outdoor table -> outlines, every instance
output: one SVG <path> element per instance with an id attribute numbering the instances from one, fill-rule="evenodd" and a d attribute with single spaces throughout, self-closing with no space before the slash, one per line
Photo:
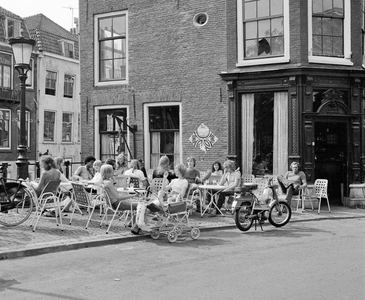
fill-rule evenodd
<path id="1" fill-rule="evenodd" d="M 209 207 L 212 206 L 216 208 L 219 213 L 223 216 L 225 216 L 217 206 L 217 205 L 214 200 L 217 194 L 221 191 L 227 188 L 225 187 L 227 186 L 215 185 L 199 185 L 198 188 L 202 190 L 206 190 L 206 191 L 211 197 L 210 196 L 210 201 L 208 205 L 206 207 L 201 213 L 201 218 L 205 214 Z M 202 202 L 204 201 L 201 201 L 201 208 L 202 206 Z"/>
<path id="2" fill-rule="evenodd" d="M 117 190 L 119 192 L 131 194 L 142 194 L 146 192 L 146 190 L 142 188 L 122 187 L 118 187 Z"/>

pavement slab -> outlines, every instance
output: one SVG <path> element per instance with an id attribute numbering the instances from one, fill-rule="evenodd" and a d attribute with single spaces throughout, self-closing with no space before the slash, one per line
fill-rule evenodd
<path id="1" fill-rule="evenodd" d="M 27 221 L 20 225 L 13 227 L 0 226 L 1 239 L 0 240 L 0 259 L 16 258 L 25 256 L 38 255 L 52 252 L 72 250 L 89 247 L 120 243 L 150 238 L 150 234 L 134 235 L 130 232 L 130 228 L 124 226 L 124 221 L 114 220 L 108 234 L 106 234 L 106 226 L 99 227 L 101 219 L 98 212 L 95 212 L 89 225 L 88 229 L 84 229 L 89 215 L 76 213 L 75 214 L 72 221 L 72 225 L 69 224 L 71 213 L 63 214 L 63 224 L 61 228 L 57 226 L 54 218 L 42 217 L 34 233 L 30 226 L 32 219 L 32 215 Z M 365 209 L 353 209 L 341 206 L 334 206 L 331 213 L 324 209 L 318 215 L 317 211 L 307 210 L 303 212 L 293 212 L 292 217 L 290 222 L 302 222 L 315 220 L 338 219 L 365 218 Z M 205 214 L 201 219 L 200 214 L 194 212 L 189 218 L 190 225 L 194 227 L 199 227 L 202 232 L 210 230 L 215 230 L 236 227 L 231 213 L 227 213 L 224 217 L 218 216 L 213 218 Z"/>

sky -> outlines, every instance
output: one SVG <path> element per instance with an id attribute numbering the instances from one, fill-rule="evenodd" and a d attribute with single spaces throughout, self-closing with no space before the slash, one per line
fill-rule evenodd
<path id="1" fill-rule="evenodd" d="M 9 11 L 13 13 L 18 15 L 23 18 L 37 14 L 41 13 L 53 21 L 67 30 L 70 30 L 70 28 L 75 27 L 73 23 L 73 18 L 78 16 L 79 12 L 78 7 L 78 0 L 0 0 L 0 6 Z"/>

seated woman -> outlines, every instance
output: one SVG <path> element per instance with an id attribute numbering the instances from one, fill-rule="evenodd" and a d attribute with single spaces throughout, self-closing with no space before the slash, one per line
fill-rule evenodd
<path id="1" fill-rule="evenodd" d="M 140 169 L 139 163 L 137 159 L 133 159 L 130 164 L 131 168 L 125 171 L 124 174 L 125 175 L 130 175 L 130 176 L 138 178 L 140 182 L 140 187 L 142 187 L 147 188 L 149 184 L 147 179 L 144 175 L 142 171 Z"/>
<path id="2" fill-rule="evenodd" d="M 93 167 L 93 163 L 94 163 L 96 159 L 92 156 L 87 156 L 84 161 L 84 166 L 79 166 L 76 170 L 72 178 L 75 181 L 86 181 L 90 180 L 94 177 L 95 173 L 95 171 Z"/>
<path id="3" fill-rule="evenodd" d="M 136 226 L 132 229 L 132 233 L 138 233 L 138 229 L 142 229 L 144 231 L 150 231 L 151 227 L 146 224 L 147 209 L 150 204 L 160 207 L 161 210 L 165 210 L 168 204 L 170 203 L 182 201 L 187 191 L 188 187 L 188 182 L 185 178 L 186 170 L 185 166 L 183 164 L 179 164 L 175 166 L 175 174 L 179 177 L 173 180 L 168 185 L 168 171 L 163 176 L 164 179 L 162 188 L 158 195 L 157 199 L 153 199 L 147 203 L 143 202 L 138 204 L 136 219 Z M 165 196 L 165 191 L 171 191 Z"/>
<path id="4" fill-rule="evenodd" d="M 225 186 L 226 188 L 222 191 L 219 193 L 219 197 L 217 202 L 217 206 L 219 210 L 221 209 L 225 201 L 225 196 L 229 196 L 234 194 L 234 190 L 235 188 L 240 186 L 240 183 L 241 173 L 238 168 L 237 170 L 236 167 L 235 162 L 231 160 L 228 160 L 223 163 L 224 172 L 221 180 L 219 184 Z M 217 209 L 215 209 L 211 212 L 211 216 L 215 216 L 219 213 Z"/>
<path id="5" fill-rule="evenodd" d="M 152 179 L 157 178 L 164 178 L 164 176 L 166 172 L 168 173 L 167 178 L 167 179 L 170 183 L 172 179 L 176 179 L 177 177 L 170 169 L 170 161 L 168 157 L 166 156 L 162 156 L 159 160 L 159 162 L 157 167 L 158 168 L 154 170 L 152 175 Z"/>
<path id="6" fill-rule="evenodd" d="M 33 182 L 32 183 L 33 186 L 36 192 L 37 196 L 40 196 L 42 191 L 49 181 L 54 180 L 60 180 L 61 176 L 61 174 L 59 170 L 57 170 L 54 161 L 52 157 L 48 156 L 42 156 L 41 160 L 40 165 L 44 170 L 42 173 L 38 184 Z"/>
<path id="7" fill-rule="evenodd" d="M 209 169 L 204 177 L 203 177 L 201 181 L 204 182 L 208 181 L 212 176 L 216 177 L 218 181 L 220 180 L 223 175 L 223 169 L 221 164 L 220 161 L 214 161 L 212 165 L 210 171 Z M 210 201 L 210 194 L 206 195 L 204 195 L 205 200 L 206 198 L 206 203 L 209 203 Z M 201 212 L 200 203 L 200 201 L 198 201 L 197 203 L 196 201 L 197 207 L 197 212 Z M 206 190 L 205 193 L 206 194 Z"/>
<path id="8" fill-rule="evenodd" d="M 120 194 L 117 190 L 114 185 L 114 171 L 112 166 L 108 164 L 105 164 L 101 166 L 100 171 L 101 177 L 103 181 L 103 185 L 105 190 L 107 190 L 110 197 L 112 207 L 115 209 L 119 206 L 120 211 L 121 210 L 129 210 L 131 207 L 131 203 L 133 209 L 137 209 L 137 202 L 132 201 L 128 200 L 134 196 L 130 195 Z"/>
<path id="9" fill-rule="evenodd" d="M 128 164 L 126 157 L 125 158 L 124 154 L 119 154 L 116 159 L 116 167 L 115 174 L 118 175 L 123 175 L 124 173 L 128 168 L 127 164 Z"/>
<path id="10" fill-rule="evenodd" d="M 95 171 L 95 174 L 93 178 L 86 183 L 94 185 L 93 186 L 93 190 L 94 188 L 97 192 L 98 194 L 100 191 L 100 187 L 102 183 L 102 177 L 100 171 L 100 169 L 102 165 L 102 161 L 101 160 L 97 160 L 93 163 L 93 167 Z"/>
<path id="11" fill-rule="evenodd" d="M 306 188 L 307 186 L 307 182 L 305 173 L 301 171 L 299 171 L 299 166 L 300 166 L 298 162 L 292 162 L 290 166 L 291 170 L 287 172 L 284 176 L 279 175 L 277 178 L 279 184 L 284 194 L 285 192 L 286 194 L 286 200 L 289 206 L 291 206 L 291 200 L 293 195 L 298 195 L 300 190 Z"/>

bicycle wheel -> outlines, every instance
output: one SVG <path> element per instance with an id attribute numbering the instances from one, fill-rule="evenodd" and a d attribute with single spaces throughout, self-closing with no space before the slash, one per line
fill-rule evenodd
<path id="1" fill-rule="evenodd" d="M 247 206 L 247 204 L 241 203 L 240 208 L 236 210 L 235 209 L 234 216 L 235 223 L 238 229 L 242 231 L 247 231 L 251 228 L 253 221 L 253 219 L 248 217 L 251 215 L 252 208 L 251 206 Z"/>
<path id="2" fill-rule="evenodd" d="M 291 210 L 290 206 L 285 202 L 280 202 L 276 204 L 275 204 L 270 208 L 269 213 L 269 221 L 273 226 L 277 227 L 281 227 L 285 225 L 289 222 L 292 213 Z"/>
<path id="3" fill-rule="evenodd" d="M 12 207 L 11 209 L 0 211 L 0 224 L 8 227 L 12 226 L 16 226 L 22 223 L 27 220 L 32 212 L 33 206 L 33 198 L 31 193 L 25 188 L 22 188 L 12 194 L 8 194 L 8 198 Z M 8 207 L 9 202 L 7 202 Z M 0 204 L 1 206 L 1 201 Z"/>

